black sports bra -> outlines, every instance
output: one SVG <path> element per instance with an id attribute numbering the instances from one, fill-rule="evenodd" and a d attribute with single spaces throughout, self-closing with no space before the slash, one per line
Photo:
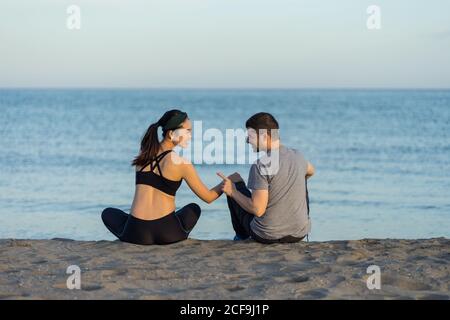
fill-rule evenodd
<path id="1" fill-rule="evenodd" d="M 159 163 L 165 156 L 173 150 L 167 150 L 157 156 L 148 163 L 142 167 L 139 171 L 136 171 L 136 184 L 142 184 L 151 186 L 169 195 L 175 196 L 176 192 L 180 186 L 183 180 L 176 181 L 167 179 L 163 177 L 161 169 Z M 150 165 L 150 171 L 141 171 L 148 165 Z M 154 172 L 154 168 L 158 168 L 159 175 Z"/>

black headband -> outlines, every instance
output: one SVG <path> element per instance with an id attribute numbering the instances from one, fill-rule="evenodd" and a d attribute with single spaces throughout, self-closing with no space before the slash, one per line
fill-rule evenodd
<path id="1" fill-rule="evenodd" d="M 163 127 L 163 130 L 167 131 L 169 130 L 173 130 L 179 128 L 180 124 L 181 124 L 185 121 L 187 117 L 187 113 L 183 112 L 180 112 L 171 117 Z"/>

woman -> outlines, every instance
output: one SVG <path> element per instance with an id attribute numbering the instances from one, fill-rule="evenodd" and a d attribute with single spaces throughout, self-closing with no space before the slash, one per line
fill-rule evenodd
<path id="1" fill-rule="evenodd" d="M 193 165 L 178 155 L 173 150 L 175 146 L 186 147 L 191 138 L 192 125 L 186 113 L 178 110 L 169 110 L 157 122 L 150 125 L 141 142 L 140 152 L 131 165 L 136 167 L 136 187 L 130 215 L 116 208 L 106 208 L 102 213 L 102 220 L 107 228 L 122 241 L 138 244 L 167 244 L 185 240 L 199 219 L 201 210 L 197 204 L 191 203 L 175 212 L 175 195 L 183 179 L 195 194 L 205 202 L 210 203 L 221 195 L 221 184 L 209 190 L 201 181 Z M 162 130 L 162 142 L 158 138 L 158 130 L 161 126 Z"/>

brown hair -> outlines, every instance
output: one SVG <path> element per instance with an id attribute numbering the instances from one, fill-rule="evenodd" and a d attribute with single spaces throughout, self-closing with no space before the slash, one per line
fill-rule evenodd
<path id="1" fill-rule="evenodd" d="M 255 114 L 249 118 L 246 122 L 246 128 L 251 128 L 257 131 L 258 135 L 260 130 L 267 130 L 268 135 L 273 139 L 276 140 L 279 138 L 278 132 L 279 128 L 279 125 L 277 121 L 271 113 L 261 112 L 256 114 Z"/>

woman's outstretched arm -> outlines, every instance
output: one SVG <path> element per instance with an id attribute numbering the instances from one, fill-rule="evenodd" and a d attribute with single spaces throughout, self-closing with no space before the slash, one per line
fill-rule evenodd
<path id="1" fill-rule="evenodd" d="M 190 163 L 182 164 L 182 174 L 183 178 L 186 182 L 192 191 L 201 199 L 207 203 L 210 203 L 217 199 L 222 194 L 221 187 L 222 183 L 220 183 L 211 189 L 207 188 L 200 178 L 194 166 Z"/>

